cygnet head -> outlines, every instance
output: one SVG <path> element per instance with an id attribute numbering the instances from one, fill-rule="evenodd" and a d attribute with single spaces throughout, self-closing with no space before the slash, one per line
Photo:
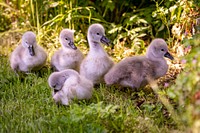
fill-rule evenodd
<path id="1" fill-rule="evenodd" d="M 159 39 L 154 39 L 150 44 L 147 50 L 146 57 L 147 55 L 147 58 L 154 60 L 158 60 L 160 58 L 166 57 L 172 60 L 174 59 L 172 55 L 168 52 L 167 44 L 163 39 L 157 38 Z"/>
<path id="2" fill-rule="evenodd" d="M 61 90 L 65 82 L 69 77 L 73 75 L 78 76 L 78 72 L 75 71 L 70 69 L 66 69 L 68 70 L 64 70 L 59 72 L 55 72 L 50 75 L 48 79 L 48 83 L 51 88 L 55 90 L 53 91 L 57 91 Z"/>
<path id="3" fill-rule="evenodd" d="M 60 33 L 60 34 L 59 38 L 60 42 L 61 43 L 63 48 L 70 48 L 71 50 L 71 48 L 75 50 L 77 49 L 77 48 L 74 43 L 74 32 L 76 31 L 68 29 L 63 29 Z"/>
<path id="4" fill-rule="evenodd" d="M 105 32 L 104 27 L 100 24 L 93 24 L 89 27 L 88 32 L 88 40 L 93 42 L 102 43 L 108 45 L 109 45 L 110 40 L 105 36 Z"/>
<path id="5" fill-rule="evenodd" d="M 24 48 L 28 48 L 29 54 L 32 56 L 36 55 L 35 54 L 34 48 L 37 44 L 36 40 L 36 36 L 33 32 L 29 31 L 28 31 L 24 33 L 22 37 L 22 45 Z"/>
<path id="6" fill-rule="evenodd" d="M 51 74 L 48 79 L 48 83 L 50 87 L 56 91 L 61 90 L 67 77 L 59 72 L 55 72 Z"/>

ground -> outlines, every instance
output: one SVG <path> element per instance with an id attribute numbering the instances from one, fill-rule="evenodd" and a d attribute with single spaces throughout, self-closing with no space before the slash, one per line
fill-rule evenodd
<path id="1" fill-rule="evenodd" d="M 99 86 L 95 86 L 95 90 L 92 99 L 85 101 L 75 101 L 69 106 L 58 105 L 54 103 L 51 95 L 51 91 L 48 85 L 47 80 L 51 72 L 51 70 L 47 67 L 42 70 L 42 72 L 29 74 L 21 78 L 15 75 L 15 73 L 11 70 L 7 56 L 1 56 L 0 75 L 1 82 L 0 87 L 0 122 L 1 132 L 78 132 L 150 132 L 167 132 L 174 131 L 177 126 L 176 124 L 170 116 L 170 114 L 154 92 L 152 91 L 150 87 L 142 88 L 140 90 L 124 89 L 118 89 L 114 87 L 108 87 L 104 84 L 100 84 Z M 166 88 L 162 85 L 172 84 L 176 74 L 180 72 L 180 70 L 175 70 L 175 65 L 171 64 L 170 66 L 169 73 L 164 77 L 159 80 L 159 86 L 165 91 Z"/>

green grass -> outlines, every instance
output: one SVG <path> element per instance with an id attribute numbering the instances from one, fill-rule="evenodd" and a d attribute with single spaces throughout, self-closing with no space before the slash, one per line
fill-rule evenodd
<path id="1" fill-rule="evenodd" d="M 90 133 L 99 132 L 168 132 L 176 128 L 175 124 L 169 116 L 164 106 L 160 103 L 152 92 L 142 91 L 134 91 L 129 89 L 123 90 L 116 89 L 113 87 L 108 88 L 103 84 L 95 88 L 92 99 L 85 101 L 75 101 L 69 106 L 56 105 L 53 100 L 51 95 L 51 91 L 48 86 L 47 79 L 51 72 L 50 70 L 44 70 L 42 73 L 30 74 L 22 78 L 17 77 L 11 69 L 9 65 L 8 58 L 1 56 L 0 75 L 0 132 L 51 132 L 92 132 Z"/>

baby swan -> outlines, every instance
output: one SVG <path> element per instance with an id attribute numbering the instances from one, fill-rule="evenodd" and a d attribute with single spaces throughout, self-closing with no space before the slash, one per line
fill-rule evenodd
<path id="1" fill-rule="evenodd" d="M 167 46 L 166 42 L 162 39 L 157 38 L 159 39 L 154 39 L 149 46 L 147 50 L 147 52 L 145 56 L 139 56 L 129 57 L 123 60 L 117 64 L 106 74 L 104 78 L 107 85 L 118 84 L 124 87 L 138 88 L 142 86 L 144 86 L 151 81 L 152 81 L 159 78 L 160 77 L 165 75 L 168 69 L 167 61 L 163 58 L 166 57 L 172 60 L 173 60 L 173 58 L 169 52 Z"/>
<path id="2" fill-rule="evenodd" d="M 93 86 L 92 82 L 87 79 L 84 77 L 79 75 L 79 73 L 71 69 L 67 69 L 59 72 L 55 72 L 50 75 L 48 79 L 49 86 L 53 89 L 53 98 L 55 101 L 56 102 L 60 102 L 64 105 L 70 105 L 68 104 L 72 101 L 71 100 L 76 98 L 81 100 L 82 99 L 88 99 L 92 97 Z"/>
<path id="3" fill-rule="evenodd" d="M 16 72 L 20 71 L 21 72 L 27 72 L 34 71 L 38 70 L 43 67 L 46 62 L 47 56 L 46 52 L 45 52 L 41 46 L 37 45 L 36 39 L 36 35 L 32 32 L 30 31 L 28 31 L 24 33 L 22 37 L 22 42 L 12 53 L 10 59 L 11 68 Z"/>
<path id="4" fill-rule="evenodd" d="M 56 71 L 61 71 L 67 69 L 73 69 L 77 71 L 79 71 L 80 65 L 84 57 L 80 50 L 74 45 L 74 31 L 69 29 L 63 29 L 60 34 L 59 39 L 62 46 L 62 48 L 55 52 L 53 56 L 52 57 L 51 61 L 51 65 L 54 69 Z"/>
<path id="5" fill-rule="evenodd" d="M 101 83 L 104 82 L 103 76 L 104 78 L 104 76 L 113 65 L 114 63 L 108 55 L 104 50 L 100 43 L 102 43 L 108 45 L 109 45 L 109 41 L 105 36 L 105 31 L 103 26 L 99 24 L 93 24 L 89 27 L 88 31 L 87 36 L 90 49 L 88 54 L 81 64 L 80 69 L 80 74 L 90 80 L 95 84 Z"/>

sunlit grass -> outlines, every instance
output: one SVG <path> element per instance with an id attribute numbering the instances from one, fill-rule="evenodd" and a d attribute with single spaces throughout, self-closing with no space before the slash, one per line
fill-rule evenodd
<path id="1" fill-rule="evenodd" d="M 22 78 L 17 77 L 14 72 L 10 68 L 8 58 L 1 56 L 0 75 L 0 131 L 3 132 L 108 132 L 167 132 L 177 127 L 171 118 L 165 114 L 166 110 L 156 97 L 152 92 L 138 91 L 137 92 L 128 89 L 120 90 L 113 87 L 108 88 L 103 84 L 95 87 L 92 99 L 85 101 L 75 101 L 69 106 L 56 105 L 51 96 L 51 91 L 47 83 L 47 79 L 51 72 L 49 69 L 44 69 L 41 73 L 29 74 Z"/>

